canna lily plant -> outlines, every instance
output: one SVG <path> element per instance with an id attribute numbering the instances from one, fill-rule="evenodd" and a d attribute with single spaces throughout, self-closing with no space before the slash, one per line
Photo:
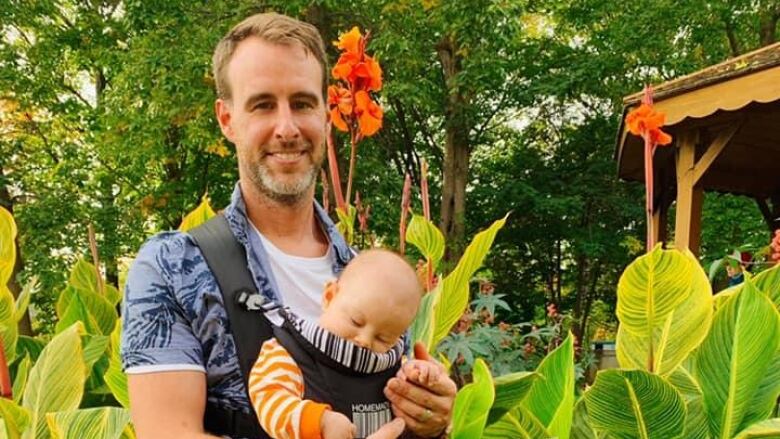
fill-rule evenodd
<path id="1" fill-rule="evenodd" d="M 349 243 L 353 242 L 355 217 L 358 211 L 351 204 L 352 187 L 355 171 L 357 146 L 361 140 L 377 133 L 382 125 L 383 109 L 371 94 L 382 90 L 382 70 L 376 59 L 367 54 L 365 50 L 370 38 L 369 31 L 364 36 L 356 26 L 345 33 L 333 44 L 341 50 L 339 58 L 331 73 L 336 83 L 328 87 L 328 103 L 330 118 L 330 124 L 338 130 L 349 133 L 350 143 L 349 171 L 345 197 L 342 192 L 337 161 L 336 149 L 331 130 L 328 136 L 327 145 L 329 169 L 336 202 L 336 210 L 339 221 L 339 228 Z"/>

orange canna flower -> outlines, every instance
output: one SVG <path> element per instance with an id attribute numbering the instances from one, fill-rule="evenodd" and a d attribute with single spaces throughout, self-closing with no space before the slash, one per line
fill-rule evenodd
<path id="1" fill-rule="evenodd" d="M 381 127 L 383 114 L 382 108 L 375 102 L 371 99 L 366 91 L 360 90 L 355 95 L 355 113 L 357 114 L 360 133 L 365 136 L 371 136 L 377 132 Z"/>
<path id="2" fill-rule="evenodd" d="M 331 109 L 330 110 L 331 121 L 336 128 L 342 131 L 349 131 L 348 126 L 342 115 L 350 117 L 353 111 L 353 101 L 350 91 L 340 86 L 328 86 L 328 104 Z"/>
<path id="3" fill-rule="evenodd" d="M 334 45 L 340 49 L 348 52 L 358 54 L 356 53 L 362 52 L 361 47 L 363 37 L 360 32 L 357 26 L 355 26 L 348 32 L 341 35 L 338 41 L 334 42 Z"/>
<path id="4" fill-rule="evenodd" d="M 639 107 L 631 111 L 626 117 L 626 124 L 629 130 L 632 134 L 644 137 L 647 135 L 654 144 L 663 145 L 669 144 L 672 140 L 671 136 L 659 129 L 665 124 L 665 114 L 664 114 L 653 109 L 652 105 L 643 102 Z"/>

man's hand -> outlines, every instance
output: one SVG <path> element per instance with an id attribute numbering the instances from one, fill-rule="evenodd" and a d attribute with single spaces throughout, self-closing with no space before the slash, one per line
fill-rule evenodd
<path id="1" fill-rule="evenodd" d="M 435 437 L 443 433 L 450 422 L 457 386 L 448 376 L 443 366 L 430 357 L 424 345 L 418 342 L 414 347 L 415 359 L 429 362 L 438 369 L 435 380 L 428 379 L 431 375 L 430 370 L 426 374 L 426 383 L 418 380 L 423 374 L 416 370 L 419 365 L 415 362 L 410 362 L 399 371 L 398 376 L 389 380 L 385 390 L 385 395 L 392 404 L 392 409 L 395 416 L 404 420 L 407 426 L 414 434 L 424 437 Z"/>
<path id="2" fill-rule="evenodd" d="M 346 416 L 340 413 L 330 410 L 325 410 L 321 418 L 320 423 L 321 434 L 323 439 L 352 439 L 356 433 L 356 428 Z"/>

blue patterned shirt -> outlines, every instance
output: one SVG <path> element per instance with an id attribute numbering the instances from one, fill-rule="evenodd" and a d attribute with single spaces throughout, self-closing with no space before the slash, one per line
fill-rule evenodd
<path id="1" fill-rule="evenodd" d="M 239 366 L 235 342 L 227 329 L 228 318 L 216 280 L 191 237 L 184 232 L 162 232 L 149 239 L 141 248 L 128 274 L 123 305 L 123 324 L 121 351 L 124 370 L 129 374 L 138 373 L 193 370 L 206 372 L 207 381 L 207 397 L 210 402 L 222 408 L 252 412 Z M 267 298 L 279 303 L 280 299 L 267 256 L 258 234 L 252 233 L 241 191 L 237 183 L 230 205 L 223 211 L 233 233 L 246 250 L 249 270 L 259 291 Z M 334 258 L 333 273 L 338 275 L 354 254 L 324 210 L 314 201 L 315 215 L 329 240 Z"/>

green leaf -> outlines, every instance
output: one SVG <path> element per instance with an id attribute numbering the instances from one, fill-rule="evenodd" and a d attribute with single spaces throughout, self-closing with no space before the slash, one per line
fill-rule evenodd
<path id="1" fill-rule="evenodd" d="M 0 287 L 6 286 L 12 275 L 16 259 L 16 252 L 15 239 L 17 234 L 17 230 L 15 222 L 9 211 L 0 206 Z"/>
<path id="2" fill-rule="evenodd" d="M 616 438 L 666 439 L 681 438 L 683 433 L 686 414 L 684 400 L 678 391 L 661 377 L 642 370 L 605 370 L 598 373 L 594 384 L 584 395 L 591 426 L 596 430 L 605 432 Z"/>
<path id="3" fill-rule="evenodd" d="M 38 289 L 38 278 L 33 275 L 25 285 L 16 300 L 14 311 L 14 319 L 17 323 L 23 318 L 28 307 L 32 293 Z"/>
<path id="4" fill-rule="evenodd" d="M 494 400 L 494 387 L 490 371 L 484 360 L 478 359 L 475 363 L 473 370 L 473 382 L 465 386 L 457 393 L 453 410 L 453 420 L 452 439 L 459 439 L 480 438 L 483 432 L 490 408 Z"/>
<path id="5" fill-rule="evenodd" d="M 597 432 L 590 426 L 586 403 L 584 398 L 580 398 L 575 405 L 573 420 L 572 424 L 571 437 L 575 439 L 596 439 L 599 437 Z"/>
<path id="6" fill-rule="evenodd" d="M 8 288 L 4 285 L 0 285 L 0 339 L 2 340 L 5 357 L 8 364 L 12 363 L 16 357 L 16 346 L 18 339 L 18 327 L 17 322 L 14 317 L 14 299 L 12 294 Z"/>
<path id="7" fill-rule="evenodd" d="M 685 422 L 685 429 L 682 437 L 688 439 L 709 439 L 709 434 L 708 421 L 706 413 L 704 409 L 703 397 L 699 386 L 692 374 L 685 368 L 681 366 L 668 376 L 669 383 L 673 385 L 680 393 L 684 400 L 687 414 Z"/>
<path id="8" fill-rule="evenodd" d="M 30 424 L 31 420 L 30 414 L 28 410 L 20 406 L 14 401 L 3 398 L 0 398 L 0 416 L 5 422 L 4 424 L 5 430 L 4 432 L 9 439 L 18 439 L 22 437 L 21 435 Z"/>
<path id="9" fill-rule="evenodd" d="M 64 314 L 60 315 L 60 319 L 55 328 L 55 333 L 59 333 L 65 330 L 75 323 L 79 322 L 83 323 L 86 333 L 91 334 L 97 334 L 101 333 L 96 320 L 91 314 L 82 301 L 81 296 L 81 291 L 77 290 L 70 290 L 75 292 L 67 302 L 68 304 Z"/>
<path id="10" fill-rule="evenodd" d="M 122 364 L 120 354 L 120 349 L 122 320 L 118 319 L 114 330 L 111 334 L 110 339 L 109 367 L 103 377 L 106 384 L 111 391 L 117 401 L 125 408 L 129 408 L 129 399 L 127 385 L 127 378 L 122 369 Z"/>
<path id="11" fill-rule="evenodd" d="M 25 355 L 18 365 L 14 379 L 13 386 L 13 399 L 16 404 L 20 403 L 27 381 L 32 361 L 28 355 Z"/>
<path id="12" fill-rule="evenodd" d="M 494 379 L 495 391 L 495 400 L 489 414 L 488 424 L 495 422 L 511 409 L 520 404 L 522 400 L 526 397 L 535 381 L 541 377 L 537 372 L 517 372 L 498 377 Z"/>
<path id="13" fill-rule="evenodd" d="M 502 219 L 495 221 L 489 228 L 477 234 L 469 245 L 455 268 L 448 276 L 443 279 L 440 296 L 434 306 L 434 328 L 432 342 L 428 347 L 432 350 L 449 332 L 452 327 L 461 317 L 469 302 L 469 282 L 474 273 L 480 268 L 493 242 L 498 231 L 504 226 L 507 216 Z"/>
<path id="14" fill-rule="evenodd" d="M 772 439 L 776 439 L 780 438 L 780 418 L 773 418 L 752 425 L 737 435 L 735 439 L 755 439 L 759 438 Z"/>
<path id="15" fill-rule="evenodd" d="M 780 309 L 780 264 L 776 264 L 776 265 L 759 273 L 752 279 L 753 283 L 757 289 L 768 295 L 768 296 L 778 309 Z"/>
<path id="16" fill-rule="evenodd" d="M 408 226 L 405 239 L 409 243 L 415 246 L 426 260 L 430 261 L 434 270 L 435 270 L 444 254 L 445 246 L 445 239 L 441 231 L 431 222 L 422 216 L 412 215 L 412 218 Z"/>
<path id="17" fill-rule="evenodd" d="M 211 208 L 207 194 L 204 194 L 198 207 L 186 215 L 179 227 L 179 231 L 187 231 L 194 228 L 207 221 L 215 215 L 215 211 Z"/>
<path id="18" fill-rule="evenodd" d="M 130 420 L 130 413 L 127 409 L 112 407 L 102 407 L 53 413 L 49 413 L 46 417 L 52 439 L 86 438 L 103 439 L 119 439 Z"/>
<path id="19" fill-rule="evenodd" d="M 707 277 L 691 253 L 674 250 L 663 250 L 659 244 L 649 253 L 635 260 L 625 271 L 619 280 L 617 313 L 620 323 L 617 338 L 617 357 L 622 368 L 649 370 L 664 376 L 673 372 L 701 342 L 708 333 L 712 317 L 712 293 Z"/>
<path id="20" fill-rule="evenodd" d="M 103 292 L 98 289 L 97 279 L 97 273 L 94 265 L 81 258 L 79 258 L 72 268 L 68 282 L 69 285 L 77 289 L 97 294 L 102 296 Z"/>
<path id="21" fill-rule="evenodd" d="M 767 384 L 764 380 L 775 360 L 780 344 L 780 315 L 767 296 L 756 289 L 750 279 L 746 279 L 743 288 L 720 308 L 715 315 L 711 331 L 700 347 L 695 358 L 694 375 L 701 388 L 706 412 L 710 421 L 711 435 L 716 438 L 729 438 L 753 423 L 764 419 L 780 392 L 780 380 Z M 762 383 L 768 387 L 761 390 Z"/>
<path id="22" fill-rule="evenodd" d="M 422 342 L 429 351 L 434 351 L 434 346 L 432 345 L 433 337 L 434 314 L 433 313 L 434 306 L 439 296 L 441 288 L 441 282 L 439 282 L 436 288 L 424 295 L 421 301 L 416 315 L 410 327 L 410 332 L 412 343 Z"/>
<path id="23" fill-rule="evenodd" d="M 105 296 L 68 286 L 61 292 L 56 306 L 58 315 L 61 321 L 65 319 L 65 315 L 68 311 L 70 303 L 74 297 L 78 296 L 88 314 L 92 317 L 97 325 L 97 331 L 92 331 L 90 327 L 88 333 L 107 335 L 113 331 L 118 314 L 115 307 Z M 77 308 L 78 309 L 70 311 L 77 314 L 73 317 L 82 317 L 81 310 Z"/>
<path id="24" fill-rule="evenodd" d="M 509 438 L 534 439 L 546 439 L 551 437 L 539 420 L 524 407 L 522 405 L 518 405 L 504 415 L 496 422 L 486 427 L 481 439 L 505 439 Z"/>
<path id="25" fill-rule="evenodd" d="M 105 293 L 105 297 L 115 308 L 122 299 L 122 294 L 117 288 L 110 284 L 104 284 Z"/>
<path id="26" fill-rule="evenodd" d="M 47 343 L 39 339 L 23 335 L 20 335 L 17 344 L 17 355 L 21 356 L 25 355 L 29 355 L 34 364 L 36 361 Z"/>
<path id="27" fill-rule="evenodd" d="M 348 205 L 347 208 L 347 212 L 345 212 L 341 209 L 336 209 L 336 214 L 339 221 L 336 225 L 338 230 L 344 237 L 347 243 L 351 245 L 354 240 L 354 227 L 357 211 L 355 207 Z"/>
<path id="28" fill-rule="evenodd" d="M 87 376 L 87 372 L 83 358 L 80 335 L 81 325 L 77 323 L 55 336 L 46 346 L 31 371 L 23 398 L 23 406 L 31 412 L 31 429 L 23 435 L 25 439 L 45 439 L 49 437 L 48 430 L 44 415 L 50 412 L 74 410 L 78 407 L 82 397 L 84 384 Z"/>
<path id="29" fill-rule="evenodd" d="M 101 335 L 85 335 L 82 339 L 83 352 L 86 370 L 90 371 L 95 363 L 102 357 L 109 345 L 110 337 Z"/>
<path id="30" fill-rule="evenodd" d="M 522 401 L 521 405 L 537 418 L 550 434 L 561 439 L 569 439 L 573 416 L 575 395 L 575 380 L 574 357 L 573 337 L 570 333 L 561 345 L 544 358 L 536 370 L 543 378 L 534 381 L 527 397 Z"/>

